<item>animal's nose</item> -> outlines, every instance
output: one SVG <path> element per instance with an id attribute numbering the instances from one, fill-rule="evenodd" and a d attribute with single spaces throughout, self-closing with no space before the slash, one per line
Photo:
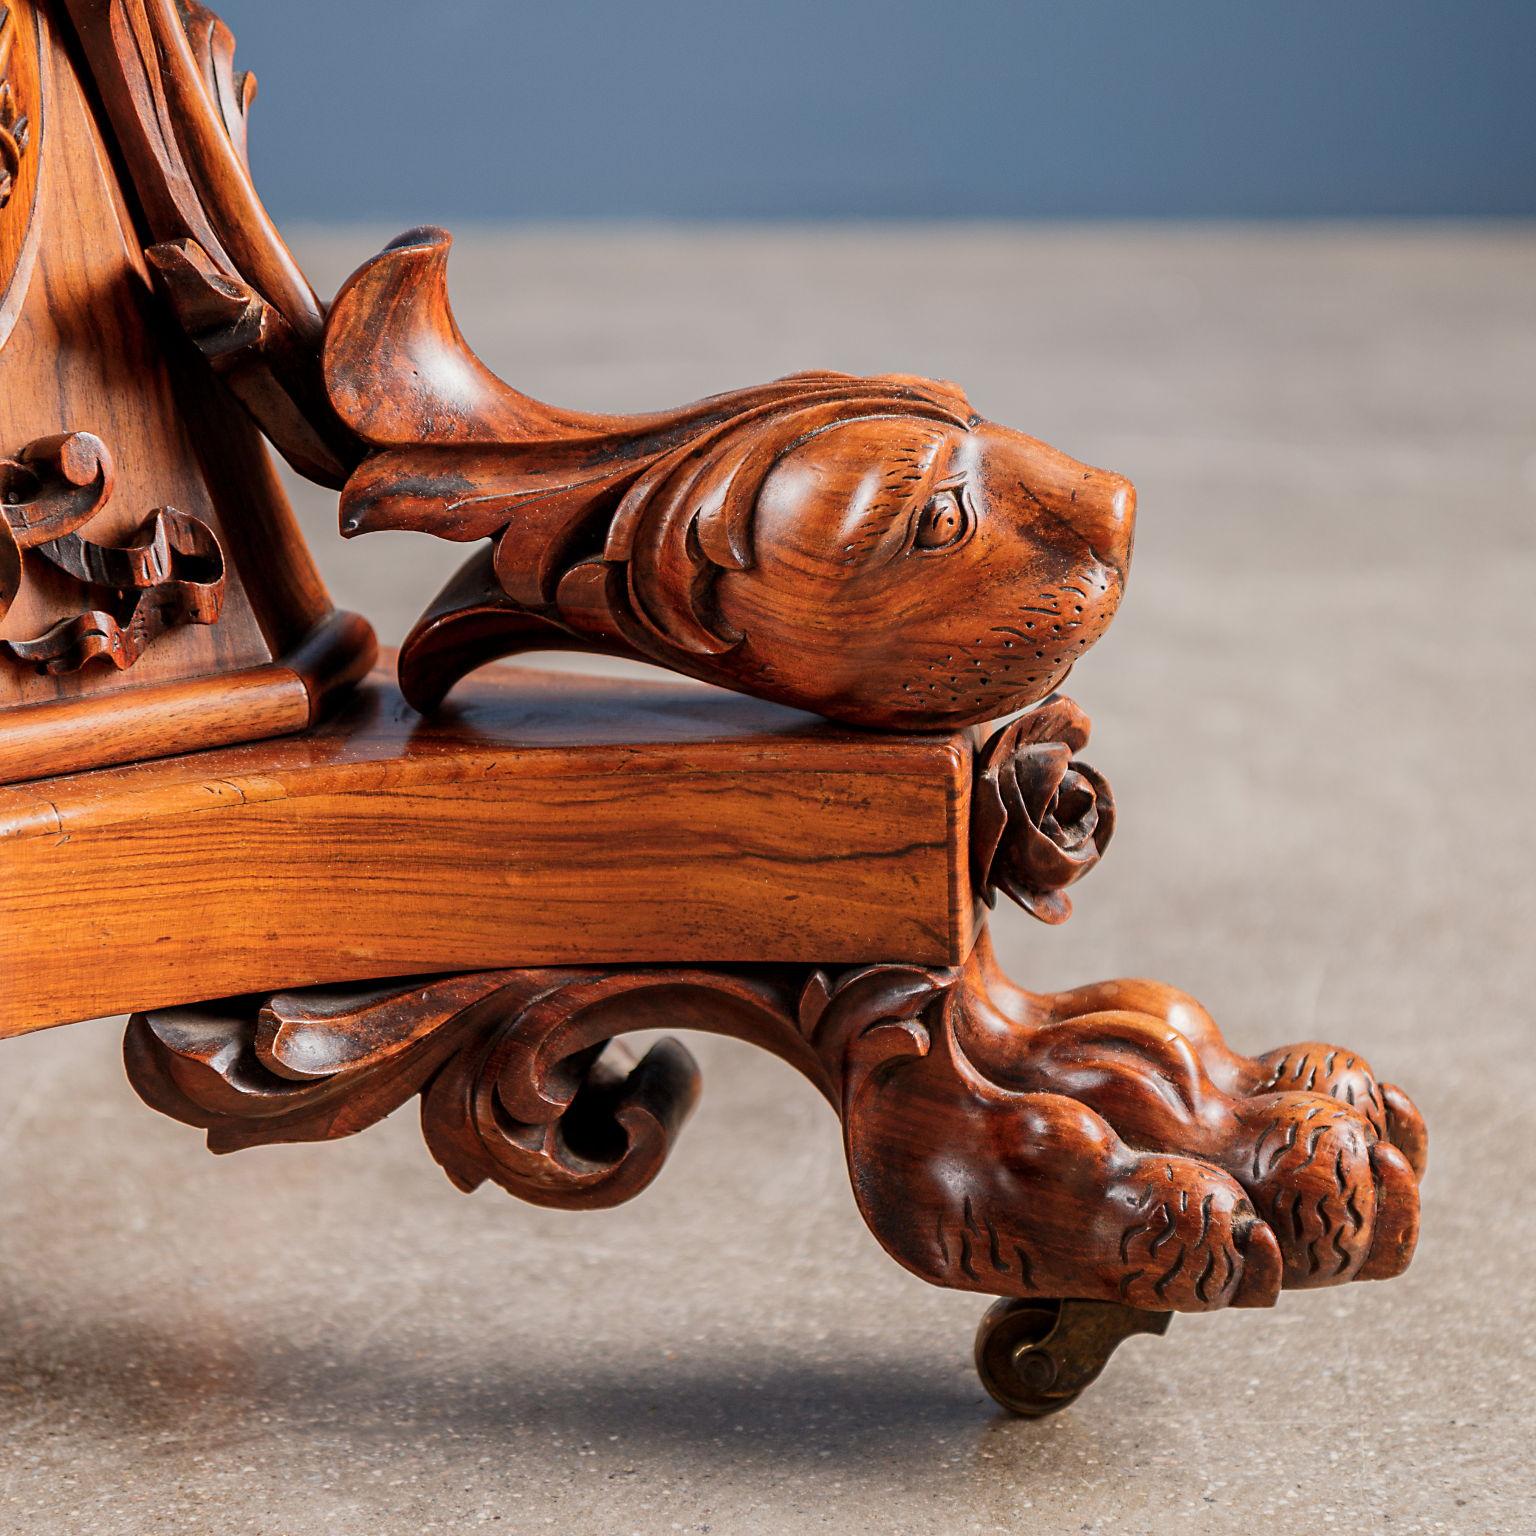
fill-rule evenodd
<path id="1" fill-rule="evenodd" d="M 1088 465 L 1034 438 L 985 422 L 976 431 L 988 480 L 1000 502 L 1014 505 L 1025 524 L 1043 517 L 1048 525 L 1069 529 L 1090 548 L 1096 558 L 1124 579 L 1132 553 L 1136 500 L 1133 483 L 1119 475 Z"/>
<path id="2" fill-rule="evenodd" d="M 1134 485 L 1123 477 L 1103 471 L 1090 470 L 1085 472 L 1078 488 L 1069 501 L 1069 516 L 1099 559 L 1112 567 L 1123 577 L 1128 567 L 1133 544 L 1136 498 Z"/>

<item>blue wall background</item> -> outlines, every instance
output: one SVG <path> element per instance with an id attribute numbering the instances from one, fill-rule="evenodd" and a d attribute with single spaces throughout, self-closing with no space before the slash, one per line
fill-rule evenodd
<path id="1" fill-rule="evenodd" d="M 252 157 L 267 201 L 279 218 L 483 219 L 597 217 L 1242 217 L 1536 214 L 1536 0 L 746 0 L 212 0 L 240 41 L 237 62 L 259 74 Z"/>

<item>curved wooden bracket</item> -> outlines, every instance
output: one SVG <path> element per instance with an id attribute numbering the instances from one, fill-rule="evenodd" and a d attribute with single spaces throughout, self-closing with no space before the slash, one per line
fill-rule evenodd
<path id="1" fill-rule="evenodd" d="M 698 1079 L 683 1048 L 667 1041 L 636 1062 L 606 1044 L 637 1029 L 692 1027 L 754 1042 L 795 1066 L 840 1110 L 854 1191 L 865 1220 L 892 1257 L 931 1283 L 998 1296 L 1091 1299 L 1161 1313 L 1273 1304 L 1282 1286 L 1308 1288 L 1399 1273 L 1414 1250 L 1425 1148 L 1422 1123 L 1409 1100 L 1348 1051 L 1313 1043 L 1254 1060 L 1233 1054 L 1197 1003 L 1155 982 L 1123 981 L 1057 994 L 1029 994 L 998 972 L 985 937 L 964 967 L 868 966 L 837 974 L 799 968 L 501 970 L 344 992 L 330 990 L 134 1015 L 125 1041 L 129 1077 L 151 1106 L 207 1130 L 213 1149 L 352 1135 L 419 1093 L 428 1147 L 461 1189 L 489 1180 L 528 1200 L 571 1208 L 615 1204 L 649 1185 L 696 1097 Z"/>

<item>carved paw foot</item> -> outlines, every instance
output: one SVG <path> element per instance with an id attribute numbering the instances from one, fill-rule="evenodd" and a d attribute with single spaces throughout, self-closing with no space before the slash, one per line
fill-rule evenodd
<path id="1" fill-rule="evenodd" d="M 1248 1091 L 1251 1096 L 1282 1092 L 1318 1093 L 1343 1102 L 1363 1116 L 1377 1136 L 1401 1150 L 1416 1180 L 1422 1180 L 1427 1167 L 1428 1137 L 1424 1120 L 1410 1098 L 1396 1085 L 1378 1080 L 1367 1061 L 1347 1049 L 1320 1042 L 1307 1042 L 1270 1051 L 1252 1061 L 1256 1079 Z"/>
<path id="2" fill-rule="evenodd" d="M 978 1078 L 936 1018 L 912 1034 L 914 1050 L 894 1069 L 855 1065 L 845 1112 L 850 1164 L 862 1212 L 889 1252 L 914 1272 L 938 1285 L 1013 1296 L 1090 1298 L 1156 1311 L 1205 1311 L 1232 1305 L 1270 1306 L 1281 1287 L 1283 1262 L 1279 1245 L 1238 1180 L 1212 1161 L 1131 1147 L 1096 1109 L 1060 1093 L 1010 1093 Z"/>
<path id="3" fill-rule="evenodd" d="M 1418 1230 L 1418 1185 L 1408 1160 L 1360 1111 L 1320 1093 L 1272 1093 L 1243 1103 L 1237 1116 L 1253 1148 L 1239 1177 L 1275 1236 L 1284 1256 L 1286 1287 L 1305 1288 L 1360 1278 L 1386 1278 L 1401 1272 L 1411 1257 Z"/>
<path id="4" fill-rule="evenodd" d="M 1408 1264 L 1418 1234 L 1418 1197 L 1414 1163 L 1390 1136 L 1423 1154 L 1422 1126 L 1405 1095 L 1381 1088 L 1360 1059 L 1326 1046 L 1301 1076 L 1334 1092 L 1296 1089 L 1296 1061 L 1256 1064 L 1229 1052 L 1202 1009 L 1152 983 L 1114 983 L 1048 998 L 1025 993 L 1001 977 L 984 946 L 943 998 L 911 1022 L 903 1044 L 889 1022 L 854 1043 L 869 1059 L 849 1073 L 845 1118 L 856 1185 L 866 1217 L 895 1256 L 936 1283 L 1020 1296 L 1100 1298 L 1147 1309 L 1191 1311 L 1273 1303 L 1281 1287 L 1310 1287 L 1397 1274 Z"/>

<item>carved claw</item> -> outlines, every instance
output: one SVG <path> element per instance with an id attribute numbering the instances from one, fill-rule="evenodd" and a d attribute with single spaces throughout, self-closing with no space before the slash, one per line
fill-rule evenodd
<path id="1" fill-rule="evenodd" d="M 1387 1131 L 1389 1140 L 1404 1154 L 1416 1180 L 1422 1182 L 1427 1170 L 1429 1143 L 1427 1126 L 1413 1101 L 1394 1083 L 1382 1083 L 1381 1089 L 1387 1112 Z"/>
<path id="2" fill-rule="evenodd" d="M 1258 1219 L 1242 1186 L 1206 1165 L 1189 1158 L 1145 1156 L 1137 1160 L 1135 1170 L 1108 1193 L 1106 1204 L 1126 1202 L 1135 1216 L 1119 1235 L 1119 1300 L 1131 1306 L 1155 1310 L 1202 1311 L 1231 1306 L 1273 1306 L 1282 1284 L 1282 1256 L 1272 1230 Z"/>
<path id="3" fill-rule="evenodd" d="M 1416 1188 L 1411 1177 L 1381 1187 L 1377 1179 L 1376 1134 L 1366 1117 L 1342 1102 L 1317 1093 L 1277 1093 L 1247 1102 L 1238 1117 L 1251 1141 L 1252 1154 L 1241 1176 L 1259 1211 L 1277 1237 L 1284 1257 L 1286 1287 L 1306 1288 L 1337 1283 L 1357 1277 L 1370 1256 L 1378 1233 L 1385 1229 L 1401 1235 L 1408 1218 L 1401 1205 L 1417 1210 Z"/>
<path id="4" fill-rule="evenodd" d="M 983 1317 L 976 1336 L 975 1361 L 979 1377 L 991 1397 L 1005 1410 L 1024 1417 L 1039 1418 L 1069 1407 L 1100 1374 L 1118 1345 L 1136 1334 L 1165 1335 L 1171 1319 L 1171 1312 L 1145 1311 L 1108 1302 L 1081 1300 L 1004 1298 L 995 1303 Z"/>
<path id="5" fill-rule="evenodd" d="M 1252 1098 L 1289 1090 L 1324 1095 L 1341 1102 L 1365 1120 L 1376 1139 L 1399 1149 L 1416 1182 L 1421 1182 L 1428 1168 L 1428 1133 L 1423 1118 L 1411 1099 L 1398 1086 L 1378 1080 L 1368 1062 L 1349 1050 L 1322 1042 L 1308 1042 L 1271 1051 L 1249 1063 L 1247 1091 Z"/>

